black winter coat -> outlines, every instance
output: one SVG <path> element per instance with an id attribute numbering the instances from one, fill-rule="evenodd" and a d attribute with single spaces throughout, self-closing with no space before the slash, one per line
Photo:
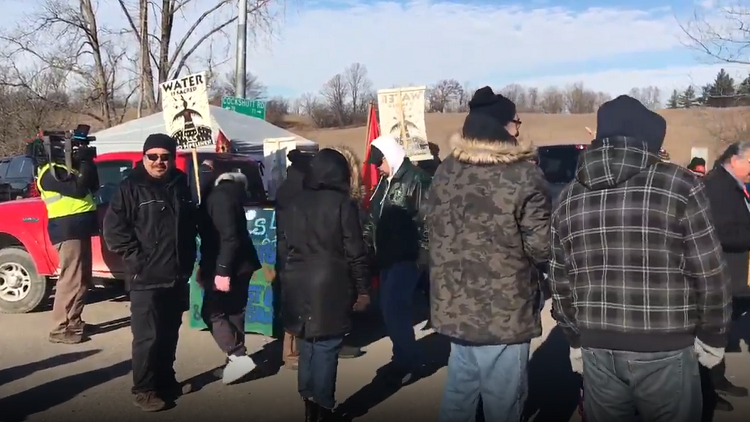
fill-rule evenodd
<path id="1" fill-rule="evenodd" d="M 298 164 L 292 164 L 287 170 L 287 176 L 277 190 L 276 195 L 275 209 L 277 225 L 277 233 L 283 229 L 283 225 L 286 220 L 285 215 L 290 206 L 294 201 L 303 191 L 303 182 L 305 175 L 309 168 Z M 277 248 L 277 252 L 276 269 L 278 275 L 284 265 L 285 254 L 279 253 L 280 248 Z"/>
<path id="2" fill-rule="evenodd" d="M 123 258 L 130 289 L 141 290 L 170 287 L 187 283 L 194 269 L 196 257 L 197 209 L 193 201 L 185 173 L 175 168 L 161 180 L 151 178 L 140 162 L 127 178 L 123 180 L 111 201 L 103 222 L 103 237 L 108 249 Z"/>
<path id="3" fill-rule="evenodd" d="M 750 297 L 750 289 L 747 285 L 748 281 L 748 251 L 750 251 L 750 213 L 748 209 L 744 192 L 738 181 L 722 166 L 716 166 L 703 180 L 709 201 L 711 205 L 713 223 L 723 250 L 723 255 L 727 265 L 730 278 L 730 290 L 734 297 Z"/>
<path id="4" fill-rule="evenodd" d="M 282 318 L 285 331 L 303 338 L 315 338 L 341 336 L 347 333 L 351 327 L 350 316 L 356 294 L 368 294 L 369 277 L 367 256 L 357 204 L 349 197 L 349 169 L 346 161 L 340 153 L 326 149 L 318 153 L 313 160 L 310 172 L 305 180 L 305 189 L 289 204 L 277 228 L 279 254 L 284 256 L 285 265 L 281 268 L 281 304 Z"/>
<path id="5" fill-rule="evenodd" d="M 212 277 L 216 275 L 231 277 L 233 282 L 241 282 L 246 283 L 254 272 L 261 268 L 261 264 L 247 228 L 247 221 L 243 203 L 247 196 L 246 179 L 242 173 L 224 173 L 217 178 L 212 185 L 205 192 L 204 200 L 199 207 L 201 218 L 199 229 L 201 240 L 200 250 L 201 252 L 200 265 L 202 277 Z"/>

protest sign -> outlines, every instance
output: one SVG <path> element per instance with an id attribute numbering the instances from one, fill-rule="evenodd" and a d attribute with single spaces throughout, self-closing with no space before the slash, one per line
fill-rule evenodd
<path id="1" fill-rule="evenodd" d="M 430 151 L 427 137 L 425 119 L 425 102 L 426 86 L 378 90 L 378 109 L 381 134 L 389 134 L 395 137 L 403 145 L 407 152 L 407 156 L 413 161 L 429 160 L 434 158 Z"/>
<path id="2" fill-rule="evenodd" d="M 160 85 L 163 114 L 167 133 L 178 141 L 178 149 L 191 149 L 214 144 L 207 86 L 207 75 L 205 71 L 165 82 Z"/>

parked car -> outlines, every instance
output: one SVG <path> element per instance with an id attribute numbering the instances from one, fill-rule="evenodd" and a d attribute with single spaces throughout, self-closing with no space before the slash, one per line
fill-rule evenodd
<path id="1" fill-rule="evenodd" d="M 58 275 L 58 255 L 48 237 L 46 208 L 39 197 L 16 200 L 0 203 L 0 215 L 4 215 L 0 223 L 0 313 L 25 313 L 36 309 L 48 299 L 55 280 Z M 100 185 L 96 198 L 100 225 L 109 203 L 119 184 L 142 158 L 142 151 L 101 154 L 96 160 Z M 198 153 L 198 164 L 208 160 L 217 171 L 239 170 L 247 176 L 249 184 L 249 205 L 263 205 L 267 203 L 258 163 L 244 155 L 217 153 Z M 93 238 L 93 273 L 100 286 L 108 284 L 112 280 L 122 280 L 124 268 L 120 258 L 107 250 L 99 235 Z M 197 189 L 194 176 L 196 172 L 190 151 L 179 151 L 176 160 L 176 166 L 187 173 L 193 192 L 197 196 Z M 199 172 L 201 184 L 206 176 Z"/>
<path id="2" fill-rule="evenodd" d="M 38 196 L 35 182 L 36 170 L 36 164 L 35 160 L 25 155 L 17 155 L 9 157 L 0 158 L 0 202 L 8 200 Z"/>

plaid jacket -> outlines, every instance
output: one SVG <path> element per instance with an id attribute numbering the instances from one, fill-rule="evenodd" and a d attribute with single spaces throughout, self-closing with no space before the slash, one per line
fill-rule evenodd
<path id="1" fill-rule="evenodd" d="M 723 348 L 731 311 L 731 304 L 725 281 L 726 275 L 720 247 L 710 217 L 709 205 L 701 182 L 687 170 L 676 165 L 662 162 L 658 156 L 646 152 L 645 144 L 631 138 L 611 138 L 594 141 L 590 149 L 582 154 L 574 180 L 562 192 L 552 218 L 550 276 L 553 301 L 553 315 L 574 346 L 643 352 L 674 350 L 692 345 L 696 335 L 711 346 Z"/>

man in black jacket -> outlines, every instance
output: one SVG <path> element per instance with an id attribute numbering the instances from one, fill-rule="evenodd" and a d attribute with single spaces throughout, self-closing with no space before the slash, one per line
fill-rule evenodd
<path id="1" fill-rule="evenodd" d="M 405 383 L 410 382 L 421 373 L 420 355 L 413 330 L 413 300 L 422 269 L 419 264 L 424 264 L 427 256 L 427 238 L 423 216 L 419 212 L 420 205 L 430 185 L 431 176 L 410 162 L 402 145 L 391 135 L 383 135 L 372 141 L 369 162 L 378 167 L 381 177 L 371 199 L 364 230 L 366 242 L 375 255 L 375 260 L 380 273 L 380 305 L 387 333 L 393 344 L 393 374 Z"/>
<path id="2" fill-rule="evenodd" d="M 202 222 L 200 226 L 201 249 L 198 279 L 204 290 L 202 313 L 203 319 L 220 349 L 227 355 L 227 364 L 223 373 L 223 383 L 228 384 L 233 383 L 252 371 L 256 365 L 247 352 L 244 341 L 245 337 L 244 326 L 246 306 L 250 279 L 255 271 L 262 267 L 248 231 L 243 201 L 247 198 L 247 179 L 241 172 L 228 172 L 218 176 L 211 187 L 202 192 L 204 198 L 200 207 Z"/>
<path id="3" fill-rule="evenodd" d="M 733 298 L 735 315 L 742 314 L 741 299 L 750 296 L 750 289 L 748 289 L 748 251 L 750 251 L 750 206 L 747 201 L 750 200 L 745 185 L 750 182 L 750 141 L 731 144 L 717 161 L 715 167 L 703 180 L 712 211 L 712 218 L 728 269 L 729 277 L 726 281 Z M 726 367 L 723 360 L 721 364 L 711 369 L 710 379 L 717 391 L 735 397 L 744 397 L 749 394 L 746 388 L 734 385 L 725 377 Z M 716 410 L 731 410 L 731 404 L 718 397 Z"/>
<path id="4" fill-rule="evenodd" d="M 658 154 L 667 130 L 665 120 L 631 97 L 621 96 L 602 105 L 597 112 L 597 138 L 580 157 L 575 179 L 563 189 L 552 217 L 550 276 L 554 317 L 570 342 L 570 356 L 573 369 L 584 374 L 585 414 L 592 421 L 632 420 L 634 407 L 644 420 L 699 420 L 701 411 L 701 388 L 699 364 L 709 367 L 717 365 L 723 356 L 731 308 L 730 297 L 724 281 L 726 273 L 720 245 L 713 226 L 706 191 L 702 183 L 685 168 L 662 161 Z"/>
<path id="5" fill-rule="evenodd" d="M 197 226 L 198 217 L 185 174 L 174 166 L 177 145 L 174 139 L 164 134 L 153 134 L 146 139 L 143 149 L 143 159 L 120 185 L 111 202 L 104 219 L 103 236 L 108 249 L 122 257 L 130 288 L 131 329 L 133 334 L 132 353 L 134 403 L 144 411 L 154 412 L 166 408 L 165 400 L 170 400 L 179 395 L 180 385 L 176 380 L 173 368 L 182 316 L 189 306 L 188 280 L 195 266 Z"/>

